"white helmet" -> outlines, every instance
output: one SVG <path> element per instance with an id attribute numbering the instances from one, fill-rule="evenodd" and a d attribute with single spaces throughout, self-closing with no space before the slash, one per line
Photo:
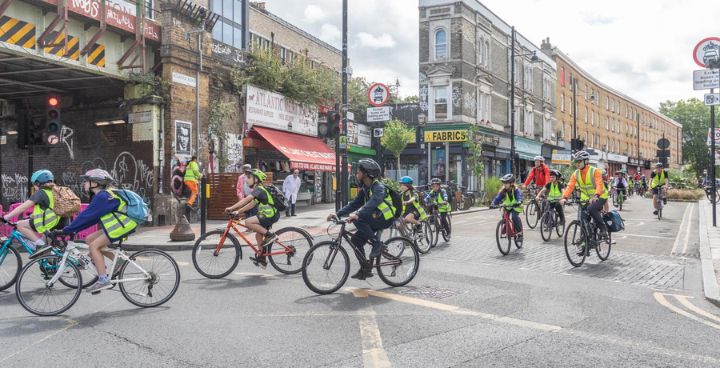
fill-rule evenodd
<path id="1" fill-rule="evenodd" d="M 535 161 L 539 161 L 544 162 L 545 160 L 546 159 L 542 156 L 538 155 L 539 156 L 535 156 L 534 159 Z"/>
<path id="2" fill-rule="evenodd" d="M 114 182 L 114 178 L 105 170 L 101 169 L 93 169 L 88 171 L 84 175 L 80 175 L 81 179 L 90 181 L 95 182 L 99 184 L 104 185 L 110 184 Z"/>

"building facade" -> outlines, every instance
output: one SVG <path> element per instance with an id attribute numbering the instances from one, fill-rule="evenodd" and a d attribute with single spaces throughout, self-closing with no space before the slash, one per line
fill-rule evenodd
<path id="1" fill-rule="evenodd" d="M 664 137 L 670 142 L 668 163 L 671 168 L 679 168 L 682 163 L 682 126 L 678 123 L 628 96 L 604 84 L 585 71 L 564 53 L 545 39 L 541 46 L 544 53 L 556 60 L 558 81 L 557 79 L 556 97 L 559 102 L 556 111 L 556 135 L 568 141 L 575 137 L 583 142 L 584 146 L 593 156 L 593 162 L 613 173 L 619 170 L 626 170 L 631 174 L 647 171 L 651 164 L 657 162 L 658 140 Z M 553 158 L 553 164 L 568 164 L 570 151 L 557 151 Z M 575 92 L 572 91 L 575 82 Z"/>
<path id="2" fill-rule="evenodd" d="M 541 155 L 549 159 L 553 149 L 563 148 L 565 144 L 554 132 L 556 66 L 553 59 L 542 53 L 540 49 L 478 1 L 420 0 L 420 56 L 420 106 L 426 116 L 422 137 L 423 156 L 415 162 L 428 176 L 456 182 L 474 189 L 479 188 L 482 179 L 473 177 L 466 163 L 467 150 L 463 135 L 454 133 L 476 130 L 480 136 L 472 138 L 481 141 L 486 177 L 502 175 L 510 171 L 511 133 L 515 135 L 516 174 L 527 172 L 535 156 Z M 515 104 L 514 132 L 511 132 L 511 86 L 513 63 L 515 72 L 514 100 Z M 511 60 L 513 35 L 515 40 L 515 60 Z"/>

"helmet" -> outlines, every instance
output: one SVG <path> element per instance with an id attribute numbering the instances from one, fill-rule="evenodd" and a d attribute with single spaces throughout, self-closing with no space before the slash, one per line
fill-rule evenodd
<path id="1" fill-rule="evenodd" d="M 583 150 L 581 150 L 572 155 L 572 160 L 573 162 L 577 162 L 587 160 L 591 159 L 590 158 L 590 156 L 588 152 Z"/>
<path id="2" fill-rule="evenodd" d="M 372 178 L 376 178 L 380 176 L 381 172 L 381 168 L 377 162 L 371 159 L 362 159 L 358 161 L 359 170 L 363 172 Z"/>
<path id="3" fill-rule="evenodd" d="M 244 164 L 242 167 L 242 172 L 251 172 L 252 170 L 252 168 L 250 164 Z"/>
<path id="4" fill-rule="evenodd" d="M 50 182 L 51 182 L 55 179 L 51 171 L 42 169 L 44 170 L 39 170 L 33 173 L 31 177 L 31 183 L 34 184 L 42 184 Z"/>
<path id="5" fill-rule="evenodd" d="M 437 185 L 441 184 L 441 180 L 438 178 L 432 178 L 431 180 L 431 184 L 439 184 Z"/>
<path id="6" fill-rule="evenodd" d="M 81 179 L 98 183 L 98 184 L 105 185 L 110 184 L 114 182 L 114 178 L 105 170 L 101 169 L 93 169 L 86 172 L 85 175 L 81 175 Z"/>
<path id="7" fill-rule="evenodd" d="M 560 171 L 556 170 L 550 170 L 550 174 L 551 176 L 555 176 L 556 178 L 561 179 L 562 177 L 562 175 Z"/>
<path id="8" fill-rule="evenodd" d="M 645 179 L 646 178 L 645 175 L 641 175 L 640 177 L 641 179 Z"/>
<path id="9" fill-rule="evenodd" d="M 540 155 L 534 157 L 535 162 L 536 161 L 539 161 L 544 162 L 545 160 L 546 159 L 542 156 L 538 156 Z"/>
<path id="10" fill-rule="evenodd" d="M 262 171 L 258 169 L 253 169 L 249 171 L 247 171 L 261 181 L 265 181 L 266 177 L 266 174 Z"/>
<path id="11" fill-rule="evenodd" d="M 656 163 L 655 166 L 657 168 L 662 168 L 663 166 L 663 164 L 661 163 Z"/>
<path id="12" fill-rule="evenodd" d="M 412 178 L 408 176 L 405 176 L 401 178 L 399 182 L 402 184 L 408 184 L 412 185 L 413 184 L 413 180 Z"/>
<path id="13" fill-rule="evenodd" d="M 515 178 L 513 174 L 506 174 L 501 178 L 501 182 L 504 183 L 513 183 L 515 182 Z"/>

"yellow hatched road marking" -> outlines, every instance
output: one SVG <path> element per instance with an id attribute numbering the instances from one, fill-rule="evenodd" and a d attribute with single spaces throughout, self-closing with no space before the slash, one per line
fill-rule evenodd
<path id="1" fill-rule="evenodd" d="M 689 301 L 687 297 L 680 295 L 674 295 L 675 298 L 684 306 L 690 310 L 704 317 L 715 321 L 720 323 L 720 317 L 712 314 L 698 307 Z"/>
<path id="2" fill-rule="evenodd" d="M 665 298 L 665 294 L 655 292 L 654 295 L 655 298 L 658 303 L 676 313 L 698 322 L 714 328 L 720 330 L 720 325 L 707 321 L 692 314 L 684 310 L 673 305 Z"/>

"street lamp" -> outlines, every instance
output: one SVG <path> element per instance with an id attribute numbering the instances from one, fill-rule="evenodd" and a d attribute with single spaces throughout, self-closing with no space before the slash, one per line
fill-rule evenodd
<path id="1" fill-rule="evenodd" d="M 530 62 L 538 62 L 539 60 L 535 51 L 518 55 L 515 54 L 516 33 L 514 25 L 511 29 L 511 69 L 510 104 L 511 104 L 510 108 L 511 112 L 510 121 L 511 154 L 510 161 L 510 172 L 516 174 L 515 151 L 515 73 L 515 57 L 522 57 L 531 56 Z"/>
<path id="2" fill-rule="evenodd" d="M 573 138 L 571 142 L 571 152 L 574 153 L 580 150 L 579 142 L 577 136 L 577 80 L 574 76 L 572 79 L 573 107 Z M 595 101 L 595 95 L 591 94 L 589 98 L 591 101 Z M 587 95 L 587 90 L 583 92 Z"/>

